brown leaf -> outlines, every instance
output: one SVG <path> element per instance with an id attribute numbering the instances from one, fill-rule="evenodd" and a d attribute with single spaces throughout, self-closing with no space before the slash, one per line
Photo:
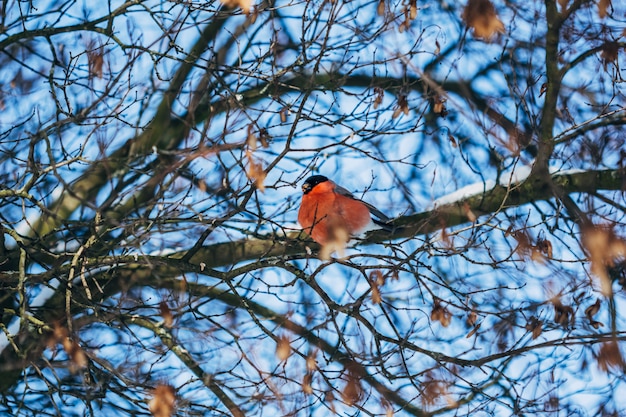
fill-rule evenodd
<path id="1" fill-rule="evenodd" d="M 622 371 L 625 365 L 624 360 L 620 351 L 618 343 L 615 341 L 610 341 L 602 344 L 597 358 L 598 364 L 599 369 L 608 373 L 611 369 L 615 368 L 616 371 Z"/>
<path id="2" fill-rule="evenodd" d="M 345 403 L 349 405 L 353 405 L 357 403 L 362 395 L 362 387 L 359 378 L 355 375 L 351 373 L 348 373 L 348 379 L 346 384 L 342 392 L 342 398 Z"/>
<path id="3" fill-rule="evenodd" d="M 567 328 L 569 325 L 574 323 L 574 311 L 572 307 L 563 305 L 558 297 L 555 297 L 552 301 L 554 306 L 555 312 L 555 316 L 554 321 L 562 326 Z"/>
<path id="4" fill-rule="evenodd" d="M 477 324 L 466 336 L 466 338 L 470 338 L 471 337 L 480 329 L 481 325 L 482 324 Z"/>
<path id="5" fill-rule="evenodd" d="M 595 329 L 599 329 L 597 328 L 602 327 L 604 326 L 603 323 L 596 321 L 591 320 L 590 325 Z"/>
<path id="6" fill-rule="evenodd" d="M 560 6 L 562 11 L 566 10 L 567 6 L 569 2 L 569 0 L 558 0 L 558 2 Z"/>
<path id="7" fill-rule="evenodd" d="M 373 270 L 370 274 L 370 282 L 374 283 L 379 286 L 383 286 L 385 283 L 385 278 L 382 272 L 381 271 L 377 269 L 378 270 Z"/>
<path id="8" fill-rule="evenodd" d="M 250 150 L 246 150 L 246 156 L 248 159 L 249 164 L 247 172 L 248 177 L 261 192 L 265 192 L 265 187 L 264 182 L 267 174 L 263 168 L 263 165 L 255 160 Z"/>
<path id="9" fill-rule="evenodd" d="M 452 316 L 450 312 L 446 308 L 442 306 L 439 300 L 435 300 L 435 303 L 432 311 L 431 312 L 431 320 L 435 321 L 439 321 L 443 327 L 447 327 L 450 324 Z"/>
<path id="10" fill-rule="evenodd" d="M 410 0 L 410 6 L 409 4 L 410 10 L 410 19 L 412 20 L 416 19 L 418 10 L 417 7 L 417 1 L 415 0 Z"/>
<path id="11" fill-rule="evenodd" d="M 606 68 L 608 64 L 617 61 L 620 48 L 619 43 L 614 41 L 607 41 L 602 45 L 601 50 L 601 57 L 603 61 L 604 68 Z"/>
<path id="12" fill-rule="evenodd" d="M 84 351 L 77 342 L 72 340 L 68 336 L 62 340 L 62 345 L 68 356 L 70 360 L 71 365 L 70 369 L 72 373 L 82 369 L 86 368 L 88 364 L 86 355 Z"/>
<path id="13" fill-rule="evenodd" d="M 454 148 L 457 148 L 458 146 L 458 145 L 453 135 L 449 133 L 448 134 L 448 138 Z"/>
<path id="14" fill-rule="evenodd" d="M 603 323 L 594 320 L 593 318 L 599 311 L 601 306 L 601 302 L 598 298 L 595 303 L 585 309 L 585 315 L 589 321 L 591 326 L 598 330 L 599 327 L 603 327 Z"/>
<path id="15" fill-rule="evenodd" d="M 600 18 L 605 18 L 608 14 L 608 8 L 611 7 L 611 0 L 599 0 L 598 5 L 598 13 Z"/>
<path id="16" fill-rule="evenodd" d="M 536 339 L 541 335 L 542 331 L 543 322 L 535 317 L 531 317 L 531 318 L 525 327 L 528 331 L 532 333 L 532 340 Z"/>
<path id="17" fill-rule="evenodd" d="M 308 372 L 304 375 L 302 385 L 302 390 L 304 393 L 309 395 L 313 393 L 312 383 L 312 379 L 313 375 L 311 372 Z"/>
<path id="18" fill-rule="evenodd" d="M 93 49 L 90 48 L 87 53 L 88 61 L 89 73 L 90 77 L 96 77 L 101 79 L 103 75 L 104 51 L 102 47 L 97 48 Z"/>
<path id="19" fill-rule="evenodd" d="M 473 309 L 468 316 L 466 320 L 466 324 L 471 327 L 475 325 L 478 319 L 478 315 L 477 314 Z"/>
<path id="20" fill-rule="evenodd" d="M 247 142 L 246 142 L 248 147 L 251 151 L 255 151 L 257 148 L 257 138 L 255 134 L 254 133 L 254 126 L 253 124 L 249 124 L 247 128 Z"/>
<path id="21" fill-rule="evenodd" d="M 473 212 L 468 202 L 464 202 L 463 205 L 463 210 L 465 214 L 469 221 L 473 223 L 476 222 L 477 218 L 477 217 Z"/>
<path id="22" fill-rule="evenodd" d="M 433 375 L 430 372 L 426 374 L 424 382 L 422 384 L 422 388 L 423 388 L 421 397 L 422 403 L 426 408 L 433 406 L 442 398 L 448 396 L 448 390 L 447 388 L 448 384 L 444 381 L 439 380 L 435 379 Z"/>
<path id="23" fill-rule="evenodd" d="M 173 324 L 173 315 L 166 301 L 161 301 L 159 304 L 159 308 L 160 314 L 163 319 L 163 325 L 167 328 L 171 328 Z"/>
<path id="24" fill-rule="evenodd" d="M 397 118 L 401 113 L 408 115 L 409 111 L 408 103 L 406 95 L 402 94 L 398 96 L 397 104 L 395 108 L 394 112 L 392 116 L 393 119 Z"/>
<path id="25" fill-rule="evenodd" d="M 290 341 L 287 336 L 280 336 L 277 342 L 276 351 L 276 355 L 278 359 L 282 362 L 287 360 L 291 354 L 291 350 Z"/>
<path id="26" fill-rule="evenodd" d="M 259 132 L 259 139 L 263 148 L 267 148 L 269 147 L 269 143 L 270 137 L 268 132 L 266 128 L 261 128 Z"/>
<path id="27" fill-rule="evenodd" d="M 160 384 L 153 390 L 152 395 L 153 396 L 149 403 L 149 409 L 154 417 L 170 417 L 174 414 L 176 398 L 176 393 L 174 388 L 166 384 Z"/>
<path id="28" fill-rule="evenodd" d="M 373 304 L 377 304 L 381 303 L 382 299 L 382 298 L 379 287 L 374 283 L 372 283 L 371 286 L 372 293 L 371 294 L 372 302 Z"/>
<path id="29" fill-rule="evenodd" d="M 315 354 L 313 353 L 311 353 L 307 356 L 306 361 L 306 365 L 307 371 L 311 372 L 317 369 L 317 362 L 315 358 Z"/>
<path id="30" fill-rule="evenodd" d="M 537 241 L 536 248 L 540 253 L 544 255 L 548 258 L 552 258 L 553 252 L 553 247 L 550 241 L 546 239 L 540 238 Z"/>
<path id="31" fill-rule="evenodd" d="M 474 36 L 479 39 L 490 40 L 496 33 L 504 33 L 504 26 L 502 22 L 497 16 L 495 8 L 490 0 L 469 0 L 464 10 L 462 17 L 468 27 L 470 27 L 473 31 Z"/>
<path id="32" fill-rule="evenodd" d="M 221 0 L 222 4 L 223 4 L 228 7 L 234 8 L 236 7 L 240 7 L 244 13 L 248 14 L 249 13 L 252 6 L 252 1 L 250 0 Z"/>
<path id="33" fill-rule="evenodd" d="M 440 95 L 438 95 L 433 98 L 432 109 L 435 114 L 443 118 L 444 118 L 448 115 L 448 111 L 445 104 L 447 100 L 448 99 Z"/>
<path id="34" fill-rule="evenodd" d="M 379 87 L 375 87 L 374 89 L 375 97 L 373 105 L 374 109 L 377 109 L 383 101 L 384 97 L 384 91 L 383 89 Z"/>
<path id="35" fill-rule="evenodd" d="M 377 7 L 377 12 L 379 16 L 384 16 L 385 12 L 385 7 L 384 0 L 380 0 Z"/>
<path id="36" fill-rule="evenodd" d="M 608 296 L 612 295 L 612 282 L 606 267 L 614 267 L 616 260 L 626 258 L 626 242 L 617 236 L 611 228 L 599 226 L 594 226 L 583 230 L 583 245 L 587 250 L 591 264 L 590 271 L 600 280 L 600 288 L 603 295 Z"/>

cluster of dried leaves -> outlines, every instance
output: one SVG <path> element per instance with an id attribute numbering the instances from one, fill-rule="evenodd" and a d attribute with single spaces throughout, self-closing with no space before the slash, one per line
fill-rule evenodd
<path id="1" fill-rule="evenodd" d="M 447 327 L 451 323 L 452 315 L 448 309 L 442 305 L 440 299 L 435 299 L 433 308 L 431 312 L 430 318 L 434 321 L 439 321 L 443 327 Z"/>
<path id="2" fill-rule="evenodd" d="M 512 236 L 517 242 L 516 252 L 519 254 L 522 259 L 530 259 L 537 262 L 543 262 L 547 259 L 551 259 L 553 256 L 553 246 L 550 240 L 545 239 L 541 233 L 534 244 L 533 240 L 526 230 L 522 229 L 518 230 L 513 230 L 513 226 L 509 226 L 505 232 L 505 237 Z"/>

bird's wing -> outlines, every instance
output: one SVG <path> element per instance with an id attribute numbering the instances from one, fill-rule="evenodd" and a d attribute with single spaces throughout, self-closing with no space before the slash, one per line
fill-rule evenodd
<path id="1" fill-rule="evenodd" d="M 346 189 L 338 185 L 335 185 L 335 191 L 339 194 L 359 201 L 366 205 L 371 213 L 379 219 L 383 223 L 387 223 L 391 221 L 391 219 L 375 207 L 372 205 L 364 201 L 357 198 L 351 193 Z M 381 225 L 381 222 L 373 221 L 380 225 Z"/>

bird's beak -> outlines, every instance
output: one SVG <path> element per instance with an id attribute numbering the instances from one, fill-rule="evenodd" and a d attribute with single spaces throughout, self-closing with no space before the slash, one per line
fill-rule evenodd
<path id="1" fill-rule="evenodd" d="M 310 189 L 312 188 L 310 184 L 306 183 L 302 185 L 302 190 L 304 194 L 308 194 L 307 193 L 312 190 Z"/>

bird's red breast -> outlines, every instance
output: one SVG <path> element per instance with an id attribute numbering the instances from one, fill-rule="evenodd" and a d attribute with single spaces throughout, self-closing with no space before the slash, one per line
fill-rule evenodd
<path id="1" fill-rule="evenodd" d="M 309 178 L 303 187 L 304 194 L 298 216 L 298 220 L 304 230 L 308 234 L 319 244 L 326 245 L 332 242 L 336 243 L 340 241 L 347 242 L 350 235 L 357 235 L 371 222 L 370 210 L 365 203 L 348 195 L 338 192 L 336 184 L 322 176 L 314 176 Z"/>

